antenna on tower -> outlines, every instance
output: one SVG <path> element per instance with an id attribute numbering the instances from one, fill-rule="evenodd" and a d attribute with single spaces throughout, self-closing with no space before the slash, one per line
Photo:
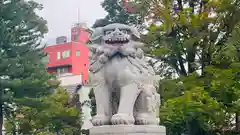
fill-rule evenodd
<path id="1" fill-rule="evenodd" d="M 78 6 L 78 18 L 77 22 L 79 25 L 80 21 L 80 10 Z"/>

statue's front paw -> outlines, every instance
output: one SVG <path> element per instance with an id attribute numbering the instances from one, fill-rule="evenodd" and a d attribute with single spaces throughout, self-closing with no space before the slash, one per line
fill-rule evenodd
<path id="1" fill-rule="evenodd" d="M 123 124 L 127 125 L 134 124 L 134 117 L 132 116 L 130 116 L 126 114 L 116 114 L 112 116 L 111 123 L 114 125 L 119 125 Z"/>
<path id="2" fill-rule="evenodd" d="M 97 115 L 95 116 L 94 116 L 92 120 L 92 124 L 95 126 L 108 125 L 110 124 L 110 117 L 107 116 Z"/>

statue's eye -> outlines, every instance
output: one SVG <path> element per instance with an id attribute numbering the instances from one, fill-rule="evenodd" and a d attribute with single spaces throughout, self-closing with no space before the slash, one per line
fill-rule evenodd
<path id="1" fill-rule="evenodd" d="M 103 33 L 105 33 L 105 35 L 111 34 L 113 31 L 114 30 L 107 30 Z"/>

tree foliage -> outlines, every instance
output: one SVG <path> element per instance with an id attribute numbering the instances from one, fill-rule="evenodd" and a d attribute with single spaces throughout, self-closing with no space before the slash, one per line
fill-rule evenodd
<path id="1" fill-rule="evenodd" d="M 33 1 L 13 0 L 2 0 L 0 3 L 0 7 L 1 11 L 0 16 L 0 100 L 0 126 L 2 128 L 3 116 L 8 118 L 12 117 L 13 112 L 18 106 L 31 104 L 35 99 L 44 95 L 50 94 L 57 85 L 51 83 L 48 81 L 54 77 L 49 75 L 45 69 L 44 65 L 41 63 L 41 59 L 45 54 L 41 51 L 43 47 L 40 46 L 42 36 L 47 32 L 46 22 L 44 19 L 37 15 L 35 11 L 43 9 L 41 5 Z M 2 134 L 2 129 L 0 128 L 0 134 Z"/>
<path id="2" fill-rule="evenodd" d="M 95 90 L 91 89 L 89 95 L 88 94 L 91 104 L 90 106 L 91 110 L 91 116 L 95 116 L 96 114 L 96 99 L 95 98 L 94 91 Z"/>
<path id="3" fill-rule="evenodd" d="M 24 117 L 9 119 L 8 118 L 6 129 L 7 127 L 7 134 L 11 135 L 16 129 L 19 135 L 29 135 L 52 134 L 64 135 L 67 134 L 76 135 L 80 135 L 81 133 L 81 123 L 82 125 L 81 116 L 81 112 L 74 106 L 70 103 L 70 96 L 65 89 L 59 88 L 53 94 L 35 100 L 39 101 L 38 102 L 38 105 L 30 106 L 32 107 L 26 106 L 21 106 L 17 111 L 18 114 L 22 114 Z"/>
<path id="4" fill-rule="evenodd" d="M 161 108 L 161 119 L 163 124 L 167 127 L 169 135 L 179 135 L 183 134 L 192 135 L 236 134 L 239 134 L 240 125 L 238 125 L 239 121 L 239 93 L 240 89 L 239 78 L 240 51 L 239 41 L 240 19 L 238 15 L 240 12 L 240 1 L 232 0 L 142 0 L 134 0 L 135 4 L 141 12 L 145 12 L 143 18 L 150 24 L 148 34 L 142 36 L 143 40 L 149 48 L 146 53 L 154 58 L 156 66 L 159 65 L 158 70 L 164 79 L 160 81 L 159 93 L 160 92 L 164 102 Z M 120 20 L 125 19 L 123 16 Z M 109 20 L 116 18 L 112 17 Z"/>
<path id="5" fill-rule="evenodd" d="M 190 75 L 186 77 L 181 77 L 177 79 L 171 80 L 165 80 L 164 88 L 166 96 L 164 94 L 165 103 L 161 109 L 161 117 L 164 123 L 169 130 L 169 134 L 179 134 L 183 133 L 193 135 L 206 135 L 223 134 L 227 134 L 230 132 L 237 131 L 232 129 L 234 129 L 235 113 L 239 111 L 239 91 L 240 85 L 238 81 L 240 79 L 237 75 L 240 64 L 238 63 L 233 63 L 230 68 L 226 69 L 220 69 L 213 66 L 208 66 L 206 69 L 207 79 L 211 80 L 210 81 L 207 89 L 205 86 L 205 78 L 195 73 Z M 175 94 L 174 91 L 178 91 L 176 92 L 180 94 Z"/>
<path id="6" fill-rule="evenodd" d="M 239 107 L 238 103 L 240 87 L 239 82 L 239 46 L 239 30 L 240 19 L 237 17 L 240 11 L 240 2 L 233 0 L 198 0 L 194 1 L 190 0 L 160 0 L 158 1 L 148 1 L 148 7 L 147 4 L 142 5 L 142 8 L 149 8 L 153 22 L 150 26 L 148 35 L 144 39 L 151 49 L 149 52 L 152 56 L 169 67 L 170 73 L 178 75 L 177 79 L 173 78 L 166 78 L 162 80 L 160 90 L 164 99 L 164 103 L 162 107 L 162 121 L 169 130 L 168 134 L 175 135 L 175 134 L 202 135 L 225 134 L 232 133 L 236 127 L 239 128 L 239 125 L 234 125 L 235 116 L 238 117 Z"/>
<path id="7" fill-rule="evenodd" d="M 124 4 L 124 0 L 104 0 L 101 4 L 101 5 L 108 14 L 104 18 L 96 20 L 96 21 L 93 26 L 93 28 L 104 26 L 110 23 L 121 23 L 126 24 L 141 25 L 144 20 L 143 19 L 143 13 L 145 12 L 138 12 L 134 14 L 133 14 L 127 9 L 126 8 Z"/>

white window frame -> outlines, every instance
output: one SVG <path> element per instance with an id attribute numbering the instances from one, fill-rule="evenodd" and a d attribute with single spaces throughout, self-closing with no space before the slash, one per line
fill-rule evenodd
<path id="1" fill-rule="evenodd" d="M 48 53 L 46 57 L 47 60 L 46 60 L 48 64 L 50 61 L 50 55 Z"/>
<path id="2" fill-rule="evenodd" d="M 57 59 L 60 60 L 61 58 L 61 52 L 57 52 Z"/>
<path id="3" fill-rule="evenodd" d="M 65 50 L 67 51 L 63 51 L 62 54 L 62 58 L 64 59 L 70 57 L 70 50 Z"/>
<path id="4" fill-rule="evenodd" d="M 73 35 L 73 41 L 78 41 L 79 37 L 79 35 Z"/>
<path id="5" fill-rule="evenodd" d="M 76 50 L 76 56 L 80 56 L 81 54 L 80 50 Z"/>

